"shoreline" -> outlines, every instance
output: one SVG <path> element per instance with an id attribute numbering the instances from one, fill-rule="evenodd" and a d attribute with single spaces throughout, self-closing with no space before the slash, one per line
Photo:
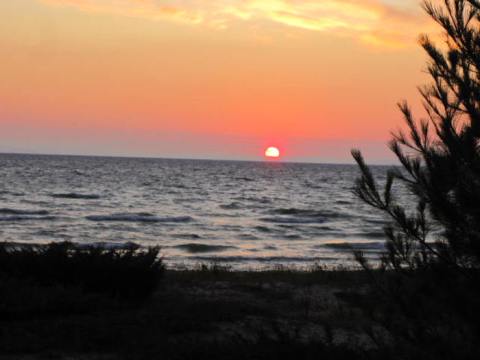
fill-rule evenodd
<path id="1" fill-rule="evenodd" d="M 307 272 L 319 270 L 330 271 L 342 271 L 347 270 L 356 271 L 361 270 L 360 265 L 354 260 L 353 251 L 358 250 L 357 243 L 351 243 L 343 241 L 320 244 L 326 248 L 335 247 L 345 255 L 350 255 L 343 258 L 337 258 L 334 253 L 329 257 L 315 257 L 301 263 L 291 261 L 289 256 L 275 256 L 273 261 L 270 257 L 247 258 L 239 256 L 225 257 L 221 255 L 212 255 L 208 252 L 202 251 L 187 252 L 182 261 L 177 260 L 182 257 L 176 255 L 171 257 L 165 256 L 164 249 L 169 247 L 143 245 L 133 242 L 118 243 L 98 242 L 86 244 L 68 241 L 44 242 L 31 243 L 27 242 L 3 241 L 0 245 L 13 249 L 27 249 L 32 250 L 45 248 L 52 244 L 67 244 L 78 250 L 84 250 L 92 248 L 119 251 L 155 248 L 160 249 L 160 256 L 166 269 L 174 271 L 189 271 L 200 270 L 205 267 L 216 266 L 226 271 L 237 272 L 266 272 L 280 270 L 302 272 Z M 366 247 L 367 254 L 372 264 L 378 262 L 379 250 L 370 252 L 370 248 Z M 175 246 L 177 248 L 183 248 L 197 244 L 188 243 Z M 364 242 L 367 246 L 371 244 L 381 244 L 377 242 Z M 208 245 L 214 247 L 219 245 Z"/>

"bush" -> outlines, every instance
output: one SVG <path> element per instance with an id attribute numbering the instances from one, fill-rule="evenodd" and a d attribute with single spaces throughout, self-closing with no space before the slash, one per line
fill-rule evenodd
<path id="1" fill-rule="evenodd" d="M 12 278 L 31 281 L 35 286 L 52 286 L 61 285 L 67 287 L 77 287 L 86 292 L 107 294 L 120 299 L 141 300 L 151 295 L 157 286 L 160 277 L 164 269 L 162 261 L 158 256 L 159 248 L 149 248 L 144 250 L 134 246 L 124 249 L 107 249 L 97 246 L 79 247 L 71 243 L 65 242 L 63 243 L 53 243 L 43 246 L 13 246 L 5 243 L 0 245 L 0 278 Z"/>

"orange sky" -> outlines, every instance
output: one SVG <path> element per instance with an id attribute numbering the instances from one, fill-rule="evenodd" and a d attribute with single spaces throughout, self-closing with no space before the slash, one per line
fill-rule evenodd
<path id="1" fill-rule="evenodd" d="M 395 105 L 398 100 L 409 99 L 416 109 L 420 108 L 416 87 L 427 80 L 423 73 L 425 57 L 415 42 L 419 33 L 437 31 L 420 9 L 416 0 L 208 0 L 17 0 L 0 2 L 0 151 L 239 159 L 260 159 L 266 145 L 279 145 L 289 161 L 350 161 L 349 148 L 357 146 L 363 148 L 371 159 L 378 162 L 391 159 L 385 144 L 391 130 L 399 126 L 401 117 Z"/>

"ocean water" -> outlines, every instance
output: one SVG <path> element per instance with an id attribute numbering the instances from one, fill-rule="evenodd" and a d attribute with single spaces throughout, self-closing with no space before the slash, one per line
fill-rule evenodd
<path id="1" fill-rule="evenodd" d="M 316 263 L 328 266 L 353 264 L 351 247 L 362 250 L 374 259 L 384 247 L 383 218 L 353 195 L 352 189 L 359 170 L 353 165 L 336 165 L 192 160 L 91 157 L 15 155 L 2 154 L 0 160 L 0 241 L 32 244 L 67 241 L 83 244 L 101 243 L 107 246 L 122 247 L 132 242 L 145 246 L 160 246 L 165 262 L 171 267 L 190 267 L 213 261 L 223 263 L 237 269 L 256 269 L 279 265 L 308 266 Z M 386 167 L 374 167 L 374 171 L 380 179 L 385 177 Z"/>

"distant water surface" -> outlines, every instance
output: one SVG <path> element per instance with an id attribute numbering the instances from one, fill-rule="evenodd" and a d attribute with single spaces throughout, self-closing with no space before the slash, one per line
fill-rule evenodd
<path id="1" fill-rule="evenodd" d="M 108 246 L 121 246 L 133 242 L 146 246 L 160 245 L 165 261 L 172 267 L 190 266 L 215 260 L 239 269 L 268 267 L 276 264 L 302 266 L 318 263 L 329 265 L 351 265 L 351 247 L 363 250 L 369 256 L 376 256 L 383 248 L 383 218 L 353 196 L 352 189 L 358 171 L 357 166 L 310 164 L 124 158 L 16 155 L 2 154 L 0 158 L 0 241 L 28 243 L 47 243 L 53 241 L 70 241 L 83 244 L 103 243 Z M 375 167 L 374 171 L 383 179 L 387 167 Z"/>

